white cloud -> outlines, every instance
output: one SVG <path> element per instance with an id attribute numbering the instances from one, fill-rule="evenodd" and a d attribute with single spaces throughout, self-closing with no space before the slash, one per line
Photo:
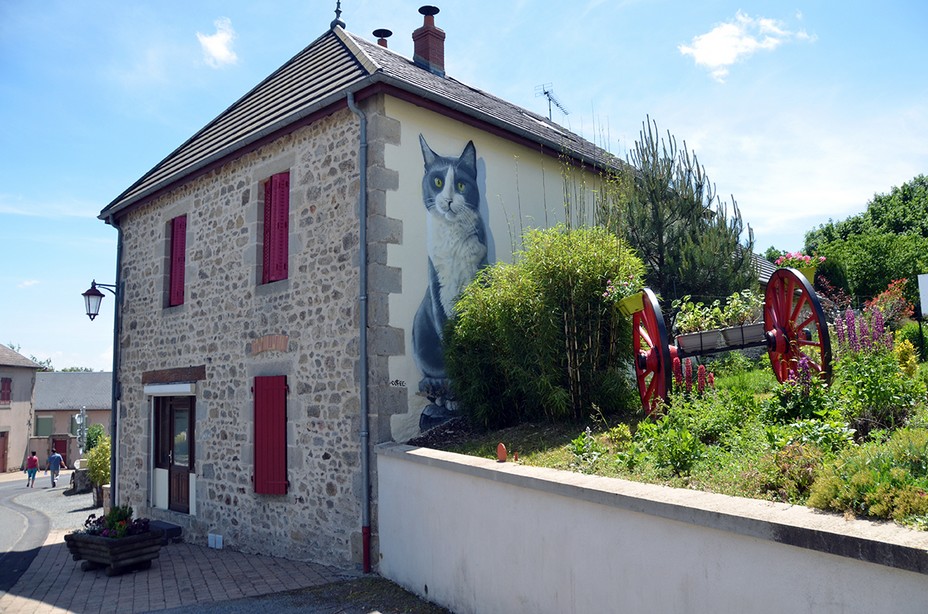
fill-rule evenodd
<path id="1" fill-rule="evenodd" d="M 95 218 L 100 208 L 99 202 L 84 202 L 71 198 L 31 200 L 24 194 L 14 194 L 0 193 L 0 215 L 8 215 L 35 218 Z"/>
<path id="2" fill-rule="evenodd" d="M 201 45 L 206 63 L 213 68 L 220 68 L 225 65 L 231 65 L 237 63 L 238 57 L 232 48 L 232 44 L 236 37 L 236 33 L 229 18 L 223 17 L 215 20 L 216 33 L 208 36 L 197 31 L 196 36 Z"/>
<path id="3" fill-rule="evenodd" d="M 744 60 L 759 51 L 772 51 L 784 43 L 793 39 L 804 40 L 813 40 L 805 31 L 791 32 L 780 21 L 768 18 L 753 18 L 739 10 L 733 21 L 729 21 L 718 25 L 708 32 L 694 37 L 689 45 L 683 44 L 677 46 L 683 56 L 692 56 L 696 64 L 707 68 L 714 79 L 723 83 L 732 65 Z"/>
<path id="4" fill-rule="evenodd" d="M 40 282 L 37 280 L 25 280 L 17 285 L 18 288 L 26 288 L 31 286 L 38 285 Z"/>

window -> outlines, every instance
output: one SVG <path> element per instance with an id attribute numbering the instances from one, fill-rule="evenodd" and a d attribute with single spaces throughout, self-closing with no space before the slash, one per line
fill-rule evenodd
<path id="1" fill-rule="evenodd" d="M 286 425 L 287 421 L 286 402 L 287 391 L 286 376 L 261 376 L 254 379 L 254 484 L 255 492 L 259 494 L 286 494 L 288 486 L 287 473 L 286 438 Z"/>
<path id="2" fill-rule="evenodd" d="M 284 172 L 271 176 L 264 184 L 263 245 L 262 262 L 263 266 L 262 283 L 268 283 L 288 279 L 289 197 L 289 172 Z"/>
<path id="3" fill-rule="evenodd" d="M 0 405 L 10 405 L 12 396 L 12 378 L 0 378 Z"/>
<path id="4" fill-rule="evenodd" d="M 182 215 L 171 220 L 170 237 L 170 249 L 169 294 L 169 306 L 175 306 L 183 304 L 184 300 L 185 267 L 186 237 L 187 215 Z"/>
<path id="5" fill-rule="evenodd" d="M 51 436 L 53 432 L 54 420 L 53 416 L 36 416 L 35 423 L 35 436 L 40 437 L 46 437 Z"/>

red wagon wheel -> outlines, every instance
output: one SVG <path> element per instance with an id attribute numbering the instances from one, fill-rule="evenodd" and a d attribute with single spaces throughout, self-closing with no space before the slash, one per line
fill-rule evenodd
<path id="1" fill-rule="evenodd" d="M 649 288 L 645 288 L 643 292 L 642 309 L 634 313 L 632 322 L 633 344 L 637 382 L 644 410 L 649 416 L 657 407 L 660 401 L 666 400 L 671 384 L 671 353 L 666 328 L 657 298 Z"/>
<path id="2" fill-rule="evenodd" d="M 827 381 L 831 379 L 831 349 L 829 333 L 823 310 L 810 282 L 796 269 L 782 268 L 775 271 L 766 286 L 764 309 L 764 326 L 768 352 L 778 382 L 785 382 L 791 369 L 795 369 L 801 357 L 805 356 L 809 362 L 809 366 Z"/>

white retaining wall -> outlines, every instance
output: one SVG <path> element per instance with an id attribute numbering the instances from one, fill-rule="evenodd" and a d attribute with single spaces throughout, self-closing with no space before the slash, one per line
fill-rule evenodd
<path id="1" fill-rule="evenodd" d="M 800 507 L 517 465 L 395 444 L 378 447 L 379 573 L 406 588 L 459 614 L 478 613 L 712 612 L 816 612 L 928 612 L 928 535 L 885 523 L 850 520 Z"/>

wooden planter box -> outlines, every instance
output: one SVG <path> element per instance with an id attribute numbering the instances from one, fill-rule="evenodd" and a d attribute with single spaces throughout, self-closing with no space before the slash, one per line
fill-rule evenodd
<path id="1" fill-rule="evenodd" d="M 106 575 L 111 576 L 118 575 L 127 571 L 150 568 L 152 559 L 158 558 L 162 544 L 163 530 L 155 529 L 146 533 L 117 539 L 79 533 L 65 534 L 65 541 L 74 561 L 84 559 L 81 567 L 84 571 L 106 567 Z"/>

